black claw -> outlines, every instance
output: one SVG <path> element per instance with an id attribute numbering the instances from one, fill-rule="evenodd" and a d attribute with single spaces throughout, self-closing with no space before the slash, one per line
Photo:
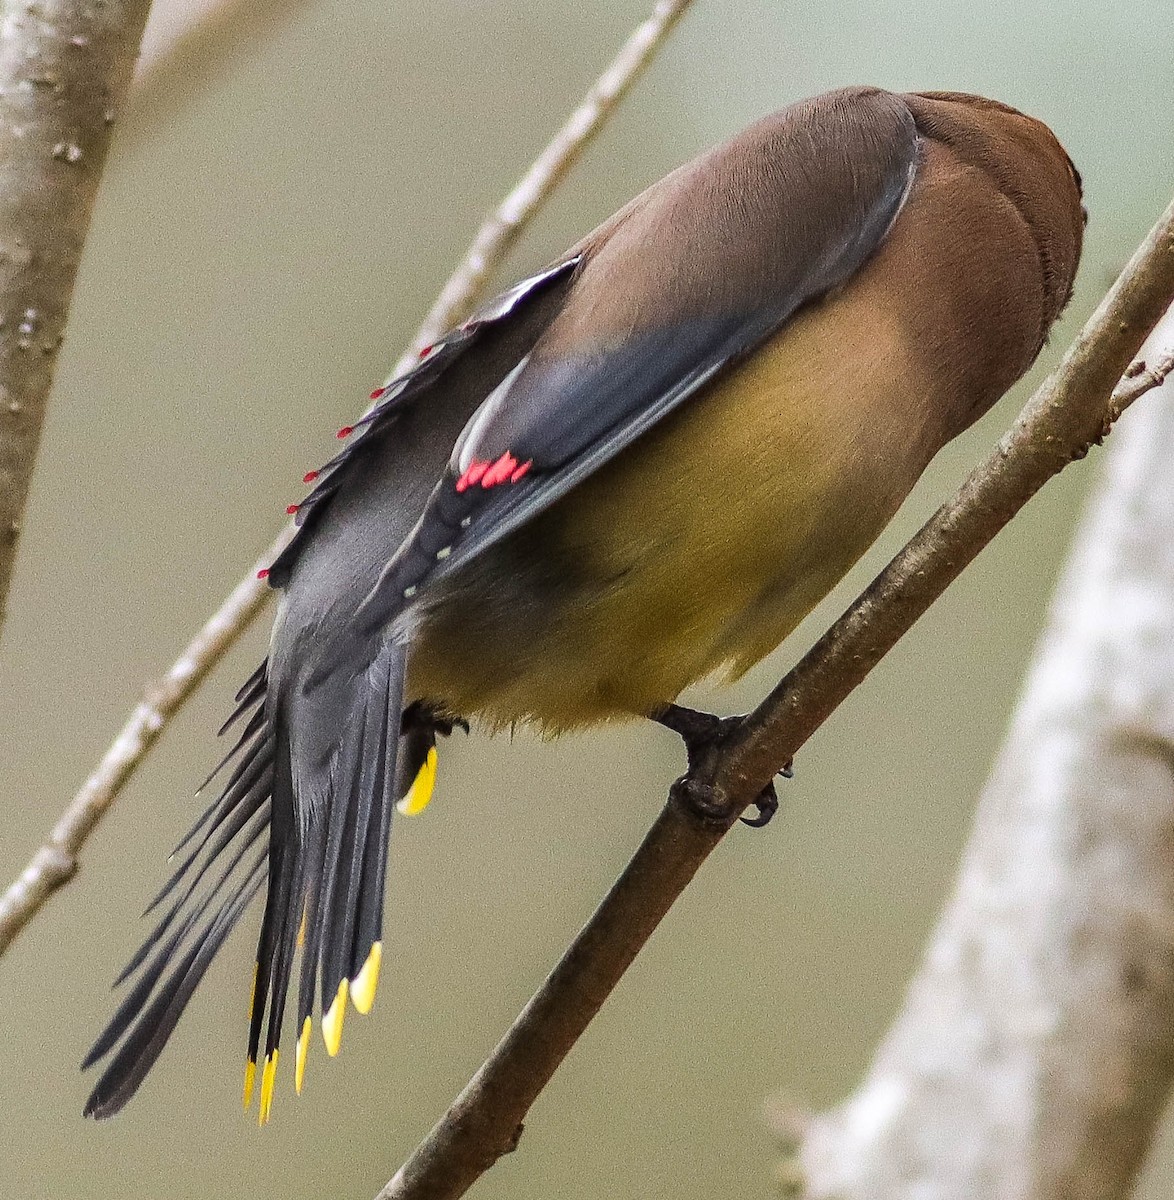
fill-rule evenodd
<path id="1" fill-rule="evenodd" d="M 456 727 L 468 734 L 470 730 L 469 722 L 462 718 L 442 715 L 442 710 L 425 701 L 414 701 L 403 712 L 401 723 L 401 732 L 406 734 L 415 730 L 431 734 L 433 743 L 438 736 L 449 737 Z"/>
<path id="2" fill-rule="evenodd" d="M 779 808 L 779 800 L 772 782 L 752 803 L 757 810 L 757 815 L 753 817 L 741 816 L 740 821 L 747 826 L 753 828 L 761 828 L 767 826 Z"/>

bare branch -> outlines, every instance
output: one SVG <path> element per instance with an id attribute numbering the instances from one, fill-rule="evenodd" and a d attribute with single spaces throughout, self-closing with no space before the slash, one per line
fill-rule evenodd
<path id="1" fill-rule="evenodd" d="M 64 333 L 75 278 L 116 117 L 127 94 L 150 0 L 113 0 L 103 5 L 83 5 L 61 0 L 44 0 L 36 5 L 6 5 L 0 30 L 0 622 L 3 614 L 53 373 Z"/>
<path id="2" fill-rule="evenodd" d="M 271 590 L 256 578 L 256 567 L 247 574 L 189 644 L 164 677 L 151 685 L 96 768 L 83 784 L 60 819 L 49 840 L 0 899 L 0 956 L 40 907 L 76 871 L 76 857 L 91 832 L 182 705 L 265 606 Z M 579 106 L 498 209 L 484 224 L 392 375 L 414 364 L 418 350 L 466 315 L 482 291 L 489 274 L 590 142 L 689 4 L 691 0 L 659 0 L 653 15 L 634 32 Z M 287 527 L 264 553 L 258 566 L 272 561 L 285 545 L 293 527 Z"/>
<path id="3" fill-rule="evenodd" d="M 1174 882 L 1170 851 L 1174 820 L 1174 564 L 1174 386 L 1167 386 L 1114 437 L 1102 482 L 1079 532 L 1005 745 L 982 797 L 956 884 L 903 1005 L 862 1086 L 843 1106 L 808 1121 L 784 1170 L 794 1194 L 822 1200 L 881 1200 L 1016 1197 L 1033 1200 L 1126 1200 L 1174 1081 Z M 1120 387 L 1151 387 L 1174 366 L 1170 352 Z M 1154 338 L 1154 347 L 1174 347 L 1174 308 Z"/>
<path id="4" fill-rule="evenodd" d="M 293 22 L 309 0 L 156 0 L 144 36 L 142 50 L 129 100 L 130 114 L 142 118 L 131 123 L 139 137 L 164 125 L 198 95 L 208 90 L 210 79 L 241 55 L 242 50 L 256 47 Z"/>
<path id="5" fill-rule="evenodd" d="M 292 18 L 305 0 L 156 0 L 143 38 L 142 51 L 135 73 L 134 103 L 139 103 L 144 88 L 154 89 L 161 72 L 173 83 L 178 70 L 189 70 L 201 64 L 205 67 L 230 45 L 236 47 Z"/>
<path id="6" fill-rule="evenodd" d="M 1174 206 L 1172 202 L 1051 376 L 1038 389 L 1011 430 L 966 481 L 753 714 L 743 719 L 726 740 L 672 787 L 667 804 L 616 884 L 488 1059 L 439 1122 L 381 1192 L 376 1200 L 450 1200 L 460 1195 L 503 1154 L 515 1148 L 528 1109 L 689 880 L 749 803 L 970 561 L 1047 480 L 1105 436 L 1129 397 L 1113 388 L 1174 296 Z"/>
<path id="7" fill-rule="evenodd" d="M 688 7 L 691 0 L 658 0 L 652 15 L 635 30 L 534 164 L 479 230 L 461 266 L 454 272 L 424 321 L 410 350 L 396 363 L 391 379 L 412 367 L 421 348 L 432 343 L 467 314 L 472 297 L 481 293 L 494 266 L 507 254 L 525 224 L 578 159 L 582 151 L 626 93 Z"/>

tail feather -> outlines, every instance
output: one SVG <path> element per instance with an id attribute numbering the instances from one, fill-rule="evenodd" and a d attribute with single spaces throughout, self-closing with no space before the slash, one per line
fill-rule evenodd
<path id="1" fill-rule="evenodd" d="M 270 763 L 259 768 L 257 775 L 248 788 L 243 790 L 237 801 L 210 825 L 200 843 L 168 880 L 142 915 L 147 916 L 174 891 L 179 884 L 186 881 L 186 885 L 175 908 L 194 891 L 210 867 L 264 805 L 268 802 L 271 791 L 273 771 Z"/>
<path id="2" fill-rule="evenodd" d="M 248 817 L 270 793 L 275 747 L 272 738 L 262 737 L 257 740 L 234 772 L 220 798 L 211 807 L 211 821 L 200 820 L 200 831 L 202 835 L 194 848 L 190 850 L 145 909 L 144 916 L 154 910 L 174 889 L 209 846 L 221 825 L 232 815 L 229 827 L 239 831 L 242 820 Z M 186 838 L 176 850 L 182 849 L 188 842 Z M 215 844 L 224 845 L 223 836 Z"/>
<path id="3" fill-rule="evenodd" d="M 259 1109 L 259 1122 L 264 1125 L 269 1119 L 283 1023 L 287 991 L 292 969 L 298 931 L 304 906 L 304 860 L 299 848 L 294 855 L 293 873 L 284 892 L 284 905 L 277 915 L 274 957 L 271 980 L 272 992 L 266 1036 Z"/>
<path id="4" fill-rule="evenodd" d="M 323 1036 L 330 1054 L 337 1053 L 353 964 L 355 928 L 364 854 L 371 816 L 387 770 L 388 656 L 383 654 L 368 671 L 366 706 L 361 726 L 356 724 L 352 740 L 358 753 L 342 757 L 331 809 L 338 811 L 343 823 L 342 849 L 331 888 L 331 901 L 323 938 L 321 971 L 323 1004 L 328 1005 L 323 1020 Z"/>
<path id="5" fill-rule="evenodd" d="M 323 865 L 327 849 L 327 823 L 319 814 L 312 814 L 305 836 L 305 872 L 306 888 L 301 929 L 304 933 L 300 969 L 296 1025 L 298 1040 L 295 1067 L 295 1086 L 297 1093 L 301 1092 L 312 1024 L 312 1017 L 315 1001 L 321 934 L 319 911 L 321 906 Z"/>
<path id="6" fill-rule="evenodd" d="M 173 850 L 168 858 L 173 858 L 195 837 L 219 809 L 225 793 L 234 786 L 240 775 L 247 767 L 252 757 L 254 747 L 248 745 L 257 731 L 265 726 L 265 714 L 263 706 L 250 721 L 248 727 L 229 751 L 196 789 L 196 796 L 201 794 L 231 760 L 234 756 L 241 755 L 240 761 L 230 775 L 217 800 L 207 806 Z"/>
<path id="7" fill-rule="evenodd" d="M 145 968 L 135 985 L 125 996 L 107 1025 L 83 1060 L 81 1066 L 84 1071 L 105 1056 L 116 1044 L 145 1006 L 150 995 L 166 969 L 172 962 L 180 944 L 198 920 L 194 914 L 189 914 L 173 932 L 150 964 Z"/>
<path id="8" fill-rule="evenodd" d="M 270 734 L 257 728 L 239 740 L 231 753 L 241 757 L 219 798 L 208 807 L 185 842 L 198 834 L 203 835 L 150 907 L 156 906 L 183 884 L 182 888 L 116 982 L 116 986 L 139 974 L 84 1061 L 86 1068 L 118 1048 L 90 1097 L 85 1113 L 100 1117 L 113 1115 L 129 1099 L 160 1052 L 210 960 L 263 880 L 267 848 L 256 853 L 256 845 L 267 829 L 274 751 Z M 255 706 L 264 698 L 264 666 L 254 673 L 243 692 Z M 209 883 L 208 877 L 214 864 L 226 864 Z"/>
<path id="9" fill-rule="evenodd" d="M 148 967 L 144 969 L 135 985 L 128 993 L 82 1063 L 83 1070 L 104 1056 L 113 1046 L 143 1009 L 149 996 L 183 940 L 205 914 L 234 873 L 244 857 L 255 845 L 265 827 L 263 822 L 258 822 L 257 828 L 242 844 L 222 871 L 218 880 L 195 909 L 184 916 Z M 134 972 L 166 931 L 157 928 L 116 982 L 116 987 Z M 250 869 L 250 874 L 263 864 L 267 851 L 262 851 Z"/>
<path id="10" fill-rule="evenodd" d="M 303 1023 L 313 1006 L 314 972 L 320 971 L 322 987 L 323 1033 L 328 1050 L 334 1045 L 337 1052 L 337 1042 L 332 1041 L 337 1015 L 331 1001 L 336 993 L 327 991 L 329 973 L 326 964 L 329 951 L 327 932 L 332 911 L 340 864 L 345 853 L 346 805 L 335 800 L 339 774 L 339 763 L 337 757 L 318 812 L 316 835 L 323 845 L 320 873 L 315 885 L 315 914 L 313 923 L 309 926 L 304 956 L 313 960 L 312 966 L 303 961 L 299 1006 L 299 1017 Z M 343 750 L 358 739 L 358 731 L 353 726 L 343 744 Z"/>
<path id="11" fill-rule="evenodd" d="M 168 905 L 118 981 L 134 981 L 85 1060 L 85 1067 L 112 1055 L 87 1104 L 86 1114 L 104 1118 L 118 1111 L 134 1093 L 157 1058 L 211 960 L 252 897 L 264 887 L 266 899 L 259 935 L 249 1021 L 246 1106 L 259 1068 L 261 1076 L 261 1122 L 269 1120 L 288 990 L 297 969 L 298 1041 L 294 1085 L 301 1090 L 315 1006 L 319 1007 L 324 1040 L 329 1054 L 337 1054 L 348 993 L 361 1013 L 371 1008 L 381 960 L 388 836 L 395 803 L 435 769 L 435 733 L 404 728 L 403 703 L 406 647 L 389 642 L 359 677 L 337 677 L 319 693 L 293 688 L 284 697 L 270 693 L 264 667 L 238 692 L 238 707 L 227 725 L 244 718 L 245 725 L 218 771 L 236 760 L 217 800 L 209 806 L 180 845 L 184 858 L 147 910 Z"/>
<path id="12" fill-rule="evenodd" d="M 115 988 L 125 982 L 139 967 L 153 948 L 166 933 L 180 915 L 206 873 L 217 860 L 217 856 L 221 847 L 214 847 L 213 852 L 207 859 L 189 885 L 175 901 L 135 953 L 114 982 Z M 267 828 L 269 820 L 268 810 L 265 801 L 254 810 L 252 825 L 246 832 L 239 849 L 201 906 L 201 911 L 207 904 L 209 899 L 220 890 L 245 853 L 253 846 Z"/>
<path id="13" fill-rule="evenodd" d="M 287 731 L 279 725 L 277 732 L 277 769 L 274 776 L 269 843 L 267 893 L 256 955 L 253 992 L 250 1005 L 246 1074 L 250 1079 L 256 1068 L 270 993 L 275 983 L 279 959 L 278 949 L 283 935 L 286 910 L 290 904 L 290 895 L 297 871 L 296 859 L 298 850 Z"/>
<path id="14" fill-rule="evenodd" d="M 264 883 L 263 858 L 256 865 L 206 926 L 162 985 L 157 996 L 144 1011 L 93 1090 L 84 1110 L 85 1115 L 103 1118 L 115 1115 L 134 1093 L 156 1060 L 212 959 L 252 898 Z"/>
<path id="15" fill-rule="evenodd" d="M 267 724 L 268 716 L 263 705 L 259 705 L 241 730 L 235 743 L 224 755 L 204 779 L 196 790 L 197 795 L 201 794 L 204 790 L 220 773 L 231 760 L 238 755 L 249 741 Z M 230 726 L 226 724 L 217 736 L 222 736 Z M 231 786 L 232 777 L 231 775 L 227 786 Z"/>
<path id="16" fill-rule="evenodd" d="M 268 683 L 269 660 L 267 656 L 240 687 L 234 697 L 235 708 L 217 733 L 220 737 L 251 708 L 265 697 Z"/>
<path id="17" fill-rule="evenodd" d="M 415 771 L 404 784 L 405 751 L 410 743 L 410 736 L 401 737 L 403 688 L 402 672 L 388 681 L 388 700 L 383 728 L 382 776 L 375 794 L 373 808 L 363 849 L 361 884 L 356 902 L 356 923 L 350 969 L 350 993 L 356 1009 L 363 1014 L 369 1012 L 373 1003 L 382 957 L 382 929 L 390 824 L 395 803 L 407 790 L 415 776 Z"/>

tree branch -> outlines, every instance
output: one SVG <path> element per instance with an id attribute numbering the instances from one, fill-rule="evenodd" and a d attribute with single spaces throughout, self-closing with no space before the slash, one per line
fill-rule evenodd
<path id="1" fill-rule="evenodd" d="M 624 96 L 688 7 L 692 0 L 658 0 L 651 16 L 633 32 L 575 110 L 539 156 L 527 173 L 480 228 L 461 266 L 454 272 L 426 317 L 410 349 L 398 360 L 389 381 L 414 366 L 420 350 L 436 341 L 467 314 L 473 296 L 481 294 L 491 272 L 510 250 L 521 230 L 578 159 L 583 149 Z"/>
<path id="2" fill-rule="evenodd" d="M 226 48 L 236 48 L 278 28 L 282 23 L 291 20 L 306 0 L 169 0 L 166 4 L 157 0 L 142 43 L 142 52 L 136 68 L 133 103 L 140 104 L 144 93 L 157 91 L 165 80 L 168 87 L 174 87 L 185 72 L 195 75 L 193 82 L 199 85 L 211 64 L 224 57 Z"/>
<path id="3" fill-rule="evenodd" d="M 5 5 L 0 36 L 0 623 L 2 619 L 56 360 L 64 333 L 74 283 L 116 117 L 126 97 L 149 7 L 149 0 L 112 0 L 100 6 L 61 0 L 44 0 L 36 5 Z"/>
<path id="4" fill-rule="evenodd" d="M 277 556 L 291 534 L 292 526 L 285 529 L 190 642 L 166 674 L 150 686 L 93 772 L 83 783 L 42 848 L 0 899 L 0 955 L 52 894 L 73 876 L 81 847 L 174 716 L 267 603 L 271 590 L 256 578 L 257 569 Z M 487 219 L 391 376 L 401 373 L 415 362 L 419 350 L 466 315 L 484 288 L 487 277 L 596 134 L 692 0 L 659 0 L 651 17 L 633 33 L 581 103 L 497 210 Z"/>
<path id="5" fill-rule="evenodd" d="M 1174 887 L 1170 853 L 1174 822 L 1174 561 L 1174 386 L 1167 386 L 1113 440 L 1102 482 L 1081 527 L 1008 737 L 982 797 L 956 884 L 902 1008 L 861 1087 L 847 1103 L 796 1128 L 785 1117 L 780 1123 L 798 1153 L 782 1169 L 791 1194 L 822 1200 L 1017 1196 L 1021 1200 L 1123 1200 L 1129 1194 L 1174 1080 Z M 1153 386 L 1174 368 L 1169 352 L 1119 388 L 1119 393 Z M 1171 308 L 1151 345 L 1174 348 L 1174 312 Z"/>
<path id="6" fill-rule="evenodd" d="M 946 587 L 1045 482 L 1108 433 L 1112 423 L 1138 391 L 1136 375 L 1115 393 L 1114 386 L 1174 296 L 1174 205 L 1173 201 L 1064 357 L 993 452 L 768 697 L 718 747 L 672 787 L 667 804 L 611 891 L 477 1074 L 383 1190 L 376 1200 L 450 1200 L 462 1194 L 497 1158 L 515 1148 L 528 1109 L 680 893 L 743 810 Z"/>

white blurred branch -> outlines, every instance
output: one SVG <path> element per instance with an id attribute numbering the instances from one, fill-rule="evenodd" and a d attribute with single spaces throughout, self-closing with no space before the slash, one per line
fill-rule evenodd
<path id="1" fill-rule="evenodd" d="M 183 46 L 212 39 L 238 38 L 240 24 L 256 22 L 262 14 L 292 13 L 302 0 L 155 0 L 144 34 L 136 74 L 137 79 L 142 80 Z"/>
<path id="2" fill-rule="evenodd" d="M 792 1193 L 819 1200 L 1109 1200 L 1128 1195 L 1174 1081 L 1174 469 L 1174 380 L 1125 419 L 1107 454 L 1106 474 L 1080 531 L 1008 738 L 984 793 L 960 875 L 905 1002 L 862 1087 L 845 1105 L 808 1122 L 783 1173 Z M 1147 343 L 1150 371 L 1170 372 L 1174 309 Z M 1152 375 L 1134 372 L 1121 389 L 1154 381 Z"/>
<path id="3" fill-rule="evenodd" d="M 155 115 L 152 127 L 172 113 L 207 88 L 218 70 L 226 69 L 275 34 L 301 10 L 308 7 L 308 0 L 154 0 L 143 42 L 130 99 L 133 109 Z"/>

